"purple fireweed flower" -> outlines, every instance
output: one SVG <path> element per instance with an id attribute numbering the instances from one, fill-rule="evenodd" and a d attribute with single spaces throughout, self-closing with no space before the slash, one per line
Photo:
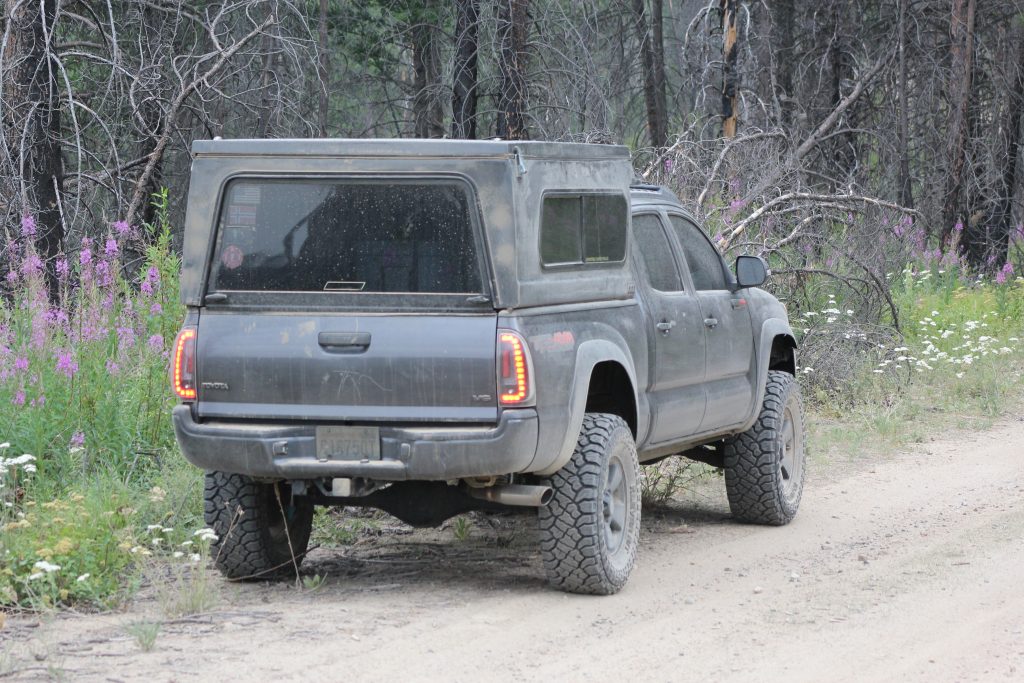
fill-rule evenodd
<path id="1" fill-rule="evenodd" d="M 120 325 L 116 327 L 116 333 L 118 337 L 118 344 L 119 350 L 133 346 L 135 341 L 135 331 L 131 326 L 125 325 Z"/>
<path id="2" fill-rule="evenodd" d="M 147 343 L 151 350 L 156 351 L 161 351 L 163 348 L 163 339 L 162 335 L 158 334 L 153 334 L 148 339 Z"/>
<path id="3" fill-rule="evenodd" d="M 98 281 L 99 287 L 109 287 L 112 283 L 112 277 L 110 269 L 110 265 L 108 261 L 102 260 L 97 263 L 95 267 L 95 271 Z"/>
<path id="4" fill-rule="evenodd" d="M 40 395 L 38 398 L 34 399 L 30 402 L 30 407 L 44 407 L 46 399 L 44 395 Z"/>
<path id="5" fill-rule="evenodd" d="M 49 308 L 45 315 L 45 319 L 48 324 L 53 327 L 61 327 L 66 325 L 69 321 L 68 314 L 63 309 L 57 308 Z"/>
<path id="6" fill-rule="evenodd" d="M 162 307 L 160 303 L 153 303 L 149 310 L 151 315 L 157 315 L 163 312 Z"/>
<path id="7" fill-rule="evenodd" d="M 71 351 L 58 351 L 57 357 L 56 370 L 66 375 L 70 380 L 79 369 L 78 363 L 73 358 Z"/>
<path id="8" fill-rule="evenodd" d="M 11 285 L 15 284 L 18 280 L 19 276 L 17 272 L 13 270 L 10 270 L 5 277 L 6 281 Z"/>
<path id="9" fill-rule="evenodd" d="M 666 158 L 664 161 L 664 169 L 666 173 L 671 173 L 674 165 L 674 160 L 670 158 Z"/>
<path id="10" fill-rule="evenodd" d="M 81 265 L 85 266 L 90 264 L 92 260 L 92 253 L 90 247 L 83 247 L 80 252 L 80 261 Z"/>
<path id="11" fill-rule="evenodd" d="M 959 234 L 963 231 L 964 227 L 962 221 L 957 221 L 953 229 L 954 232 Z"/>
<path id="12" fill-rule="evenodd" d="M 108 359 L 105 364 L 107 373 L 113 376 L 119 374 L 120 367 L 115 361 Z"/>
<path id="13" fill-rule="evenodd" d="M 131 229 L 131 227 L 127 221 L 121 220 L 117 220 L 112 225 L 113 229 L 118 233 L 116 234 L 123 236 L 127 234 Z"/>
<path id="14" fill-rule="evenodd" d="M 70 275 L 70 265 L 67 259 L 62 258 L 57 260 L 55 265 L 55 269 L 59 279 L 64 280 Z"/>
<path id="15" fill-rule="evenodd" d="M 155 266 L 150 266 L 147 272 L 146 280 L 154 285 L 159 284 L 160 280 L 160 274 L 159 269 Z"/>
<path id="16" fill-rule="evenodd" d="M 25 357 L 16 357 L 14 364 L 14 369 L 17 371 L 22 371 L 27 370 L 29 366 L 29 360 Z"/>
<path id="17" fill-rule="evenodd" d="M 27 276 L 36 274 L 42 271 L 43 267 L 43 262 L 37 254 L 33 253 L 29 253 L 24 260 L 22 267 L 22 272 Z"/>
<path id="18" fill-rule="evenodd" d="M 32 330 L 30 338 L 30 343 L 33 348 L 40 349 L 46 345 L 48 324 L 47 326 L 45 315 L 34 317 L 32 321 Z"/>
<path id="19" fill-rule="evenodd" d="M 108 237 L 105 242 L 104 250 L 105 256 L 113 256 L 117 254 L 119 249 L 117 241 L 115 239 Z"/>
<path id="20" fill-rule="evenodd" d="M 153 289 L 152 285 L 148 280 L 144 280 L 140 286 L 140 290 L 145 296 L 149 296 L 153 294 Z"/>
<path id="21" fill-rule="evenodd" d="M 22 217 L 21 222 L 22 235 L 26 237 L 34 237 L 36 234 L 36 223 L 34 217 L 28 214 L 27 214 Z"/>
<path id="22" fill-rule="evenodd" d="M 995 277 L 995 282 L 1000 285 L 1005 284 L 1008 279 L 1013 275 L 1014 269 L 1012 263 L 1006 262 Z"/>
<path id="23" fill-rule="evenodd" d="M 85 436 L 83 431 L 77 431 L 72 434 L 70 441 L 70 447 L 82 447 L 85 442 Z"/>
<path id="24" fill-rule="evenodd" d="M 11 400 L 12 405 L 21 406 L 25 404 L 26 398 L 25 392 L 22 390 L 17 390 Z"/>

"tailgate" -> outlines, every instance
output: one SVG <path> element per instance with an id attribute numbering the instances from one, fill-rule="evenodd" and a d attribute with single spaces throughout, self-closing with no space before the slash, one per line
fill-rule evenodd
<path id="1" fill-rule="evenodd" d="M 496 315 L 400 315 L 301 315 L 205 311 L 200 316 L 197 340 L 199 390 L 197 409 L 200 417 L 376 422 L 497 422 L 495 359 Z"/>

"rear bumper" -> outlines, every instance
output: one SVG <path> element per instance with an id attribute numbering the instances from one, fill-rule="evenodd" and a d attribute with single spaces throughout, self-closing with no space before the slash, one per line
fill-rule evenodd
<path id="1" fill-rule="evenodd" d="M 250 476 L 296 480 L 326 477 L 359 477 L 390 481 L 413 480 L 448 480 L 466 477 L 493 476 L 523 471 L 534 460 L 537 444 L 537 416 L 533 409 L 505 410 L 496 427 L 380 427 L 381 460 L 318 460 L 316 456 L 315 425 L 284 425 L 233 423 L 211 421 L 199 423 L 194 420 L 189 405 L 179 405 L 173 409 L 173 422 L 178 443 L 186 459 L 201 469 L 245 474 Z"/>

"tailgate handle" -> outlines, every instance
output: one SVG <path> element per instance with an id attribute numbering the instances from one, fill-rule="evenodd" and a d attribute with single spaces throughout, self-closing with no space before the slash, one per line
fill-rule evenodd
<path id="1" fill-rule="evenodd" d="M 318 341 L 319 345 L 327 350 L 338 350 L 352 352 L 359 352 L 364 351 L 369 347 L 372 335 L 368 332 L 320 332 L 318 335 Z"/>

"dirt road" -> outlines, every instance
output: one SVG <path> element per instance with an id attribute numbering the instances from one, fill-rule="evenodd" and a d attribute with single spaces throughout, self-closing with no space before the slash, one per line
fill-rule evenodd
<path id="1" fill-rule="evenodd" d="M 814 463 L 798 518 L 784 529 L 743 526 L 730 522 L 721 482 L 712 481 L 672 507 L 646 509 L 639 563 L 625 591 L 608 599 L 565 595 L 546 590 L 528 521 L 496 529 L 482 524 L 461 542 L 450 532 L 387 536 L 348 548 L 316 551 L 306 566 L 307 573 L 327 575 L 326 584 L 314 591 L 279 585 L 223 585 L 221 605 L 212 612 L 163 624 L 152 651 L 143 654 L 123 626 L 160 610 L 155 600 L 141 600 L 126 614 L 60 617 L 34 625 L 23 618 L 8 623 L 0 643 L 22 663 L 14 677 L 39 678 L 62 674 L 77 680 L 262 680 L 373 681 L 408 680 L 919 681 L 1024 681 L 1024 421 L 1014 418 L 976 435 L 955 434 L 885 459 L 852 458 L 845 464 Z"/>

